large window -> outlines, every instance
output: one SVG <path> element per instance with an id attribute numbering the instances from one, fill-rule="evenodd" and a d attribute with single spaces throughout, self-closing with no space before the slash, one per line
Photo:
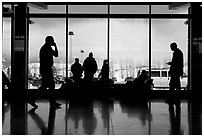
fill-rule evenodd
<path id="1" fill-rule="evenodd" d="M 74 63 L 74 58 L 79 58 L 81 64 L 83 64 L 84 59 L 88 56 L 90 52 L 93 52 L 93 55 L 98 65 L 98 70 L 96 74 L 95 75 L 96 78 L 100 72 L 101 69 L 103 64 L 103 60 L 107 59 L 107 19 L 83 18 L 78 18 L 76 19 L 72 18 L 70 19 L 69 20 L 69 33 L 71 30 L 72 34 L 73 35 L 69 35 L 69 63 L 70 65 Z"/>
<path id="2" fill-rule="evenodd" d="M 110 24 L 110 55 L 110 75 L 111 77 L 115 77 L 117 81 L 116 83 L 125 83 L 125 79 L 129 77 L 135 78 L 137 75 L 139 68 L 146 67 L 148 67 L 149 62 L 148 59 L 148 53 L 149 55 L 148 48 L 148 19 L 111 19 Z"/>
<path id="3" fill-rule="evenodd" d="M 152 46 L 151 44 L 152 50 L 152 58 L 151 62 L 152 66 L 152 69 L 165 70 L 169 71 L 170 66 L 166 64 L 167 62 L 171 61 L 173 53 L 171 50 L 170 45 L 172 42 L 176 42 L 178 46 L 178 48 L 182 50 L 184 58 L 184 76 L 187 74 L 188 70 L 188 61 L 187 63 L 188 55 L 187 51 L 188 43 L 188 27 L 185 23 L 186 19 L 152 19 L 152 36 L 151 34 L 152 42 Z M 169 87 L 169 82 L 165 82 L 171 78 L 167 79 L 162 74 L 160 77 L 160 81 L 158 84 L 158 79 L 154 79 L 155 87 Z M 186 88 L 187 84 L 187 77 L 182 77 L 181 82 L 181 86 Z M 152 72 L 152 77 L 154 77 L 153 74 Z"/>
<path id="4" fill-rule="evenodd" d="M 3 35 L 2 44 L 2 70 L 10 80 L 11 76 L 11 19 L 9 18 L 3 18 L 3 25 L 2 29 L 3 33 L 2 37 Z"/>
<path id="5" fill-rule="evenodd" d="M 40 79 L 39 68 L 39 50 L 45 41 L 45 37 L 49 35 L 53 36 L 57 44 L 59 52 L 59 57 L 54 59 L 55 62 L 54 69 L 55 80 L 58 88 L 61 87 L 59 83 L 63 81 L 66 76 L 71 77 L 72 75 L 70 68 L 71 64 L 73 64 L 75 58 L 79 58 L 81 64 L 83 64 L 84 59 L 88 56 L 89 52 L 93 52 L 93 53 L 98 65 L 98 70 L 94 77 L 97 77 L 102 68 L 103 60 L 109 59 L 109 78 L 114 79 L 115 83 L 125 83 L 127 78 L 134 79 L 142 69 L 149 70 L 151 67 L 151 76 L 154 80 L 153 74 L 158 70 L 161 79 L 165 77 L 165 83 L 169 83 L 169 66 L 165 64 L 172 59 L 172 52 L 169 46 L 171 42 L 177 42 L 178 46 L 184 53 L 184 77 L 182 79 L 182 87 L 187 86 L 188 58 L 188 51 L 187 47 L 188 43 L 188 26 L 186 21 L 188 12 L 188 4 L 176 3 L 166 3 L 166 5 L 151 5 L 147 4 L 141 5 L 136 3 L 131 5 L 113 4 L 108 7 L 108 4 L 88 5 L 80 5 L 72 3 L 56 3 L 59 5 L 48 4 L 46 9 L 37 9 L 35 4 L 31 3 L 29 5 L 30 20 L 29 29 L 29 68 L 28 72 L 29 80 L 29 88 L 34 88 L 33 85 L 39 85 L 32 81 L 35 79 Z M 3 71 L 10 77 L 10 62 L 8 57 L 11 57 L 11 33 L 10 35 L 11 27 L 11 18 L 3 18 Z M 155 87 L 170 87 L 166 84 L 164 85 L 155 85 Z M 183 5 L 181 8 L 179 4 Z"/>
<path id="6" fill-rule="evenodd" d="M 40 79 L 41 77 L 39 71 L 39 52 L 45 41 L 46 36 L 53 36 L 58 48 L 59 54 L 59 55 L 56 59 L 54 56 L 54 66 L 53 68 L 54 76 L 56 84 L 56 88 L 59 88 L 61 84 L 60 81 L 62 81 L 65 76 L 66 72 L 65 71 L 65 66 L 66 48 L 65 41 L 66 37 L 65 32 L 65 19 L 57 18 L 31 18 L 31 19 L 34 23 L 29 26 L 29 75 L 29 79 L 32 81 L 29 81 L 30 85 L 29 84 L 30 88 L 36 88 L 40 86 Z"/>

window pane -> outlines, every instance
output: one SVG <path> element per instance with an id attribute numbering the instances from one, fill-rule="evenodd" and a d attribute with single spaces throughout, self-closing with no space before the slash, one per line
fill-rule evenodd
<path id="1" fill-rule="evenodd" d="M 151 73 L 151 77 L 160 77 L 160 71 L 152 71 Z"/>
<path id="2" fill-rule="evenodd" d="M 68 8 L 68 12 L 71 13 L 82 13 L 85 14 L 83 13 L 91 14 L 89 13 L 96 14 L 105 14 L 109 13 L 107 12 L 108 10 L 108 6 L 106 5 L 69 5 Z"/>
<path id="3" fill-rule="evenodd" d="M 187 75 L 188 69 L 188 48 L 187 50 L 188 44 L 188 25 L 186 25 L 183 23 L 187 20 L 185 19 L 152 19 L 152 67 L 153 67 L 159 70 L 164 69 L 165 69 L 169 70 L 170 66 L 166 64 L 166 63 L 171 61 L 173 53 L 170 48 L 170 44 L 173 42 L 176 42 L 178 46 L 179 50 L 180 48 L 183 53 L 184 59 L 184 69 L 183 67 L 184 73 L 186 73 Z M 187 84 L 187 78 L 185 79 L 181 79 L 181 83 L 182 87 L 185 87 Z M 169 86 L 168 82 L 169 83 L 168 79 L 163 79 L 162 83 L 163 82 L 166 83 L 167 86 Z M 156 82 L 155 79 L 154 82 Z"/>
<path id="4" fill-rule="evenodd" d="M 167 71 L 162 71 L 162 77 L 167 77 Z"/>
<path id="5" fill-rule="evenodd" d="M 58 48 L 59 53 L 59 57 L 54 57 L 54 65 L 53 69 L 54 75 L 56 82 L 55 88 L 59 88 L 60 86 L 60 80 L 62 80 L 62 78 L 66 76 L 65 67 L 65 57 L 66 52 L 65 47 L 65 41 L 66 37 L 65 32 L 65 19 L 56 18 L 48 19 L 50 18 L 45 19 L 39 18 L 33 18 L 30 20 L 34 21 L 34 24 L 30 25 L 29 28 L 29 79 L 35 79 L 32 81 L 30 81 L 30 88 L 36 88 L 40 86 L 39 81 L 41 77 L 39 71 L 39 53 L 40 49 L 45 42 L 45 38 L 49 35 L 53 36 Z"/>
<path id="6" fill-rule="evenodd" d="M 29 11 L 31 13 L 66 13 L 66 6 L 64 5 L 49 5 L 48 4 L 47 9 L 40 9 L 34 6 L 31 6 L 30 4 L 29 8 L 30 6 Z"/>
<path id="7" fill-rule="evenodd" d="M 151 13 L 154 14 L 188 14 L 188 6 L 186 6 L 175 8 L 170 9 L 170 6 L 168 5 L 152 5 L 151 8 Z"/>
<path id="8" fill-rule="evenodd" d="M 69 56 L 71 55 L 71 62 L 69 59 L 69 63 L 72 64 L 74 63 L 74 58 L 79 58 L 79 62 L 83 65 L 83 63 L 86 58 L 90 52 L 93 52 L 93 55 L 98 65 L 98 70 L 95 75 L 94 77 L 96 78 L 100 72 L 103 64 L 103 60 L 107 59 L 107 19 L 81 18 L 77 18 L 79 19 L 69 19 L 69 30 L 72 31 L 73 31 L 74 35 L 70 36 L 69 37 L 69 48 L 71 53 Z"/>
<path id="9" fill-rule="evenodd" d="M 137 77 L 138 70 L 145 68 L 147 68 L 149 63 L 148 60 L 149 51 L 148 46 L 149 37 L 148 30 L 148 25 L 149 21 L 146 19 L 111 19 L 110 22 L 110 76 L 116 78 L 118 82 L 123 83 L 125 82 L 125 78 L 130 77 Z"/>
<path id="10" fill-rule="evenodd" d="M 3 18 L 3 23 L 2 32 L 3 30 L 2 39 L 3 37 L 2 42 L 2 70 L 10 80 L 11 76 L 11 19 L 9 18 Z"/>
<path id="11" fill-rule="evenodd" d="M 148 14 L 149 12 L 149 6 L 147 5 L 111 5 L 110 8 L 110 13 L 113 14 Z"/>
<path id="12" fill-rule="evenodd" d="M 9 9 L 7 8 L 11 9 L 11 5 L 9 4 L 5 4 L 4 3 L 3 8 Z"/>

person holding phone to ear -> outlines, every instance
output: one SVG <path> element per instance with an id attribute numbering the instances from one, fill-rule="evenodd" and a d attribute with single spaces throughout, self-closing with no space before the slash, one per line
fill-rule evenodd
<path id="1" fill-rule="evenodd" d="M 54 97 L 53 92 L 55 88 L 55 84 L 53 74 L 53 65 L 54 63 L 53 56 L 56 57 L 58 57 L 58 51 L 57 46 L 55 42 L 53 37 L 51 36 L 47 36 L 45 39 L 45 44 L 41 47 L 40 52 L 40 73 L 42 77 L 42 84 L 40 88 L 38 89 L 43 90 L 45 90 L 49 89 L 50 93 L 50 97 L 49 98 L 50 102 L 50 106 L 53 107 L 58 107 L 62 104 L 56 102 L 56 99 Z"/>

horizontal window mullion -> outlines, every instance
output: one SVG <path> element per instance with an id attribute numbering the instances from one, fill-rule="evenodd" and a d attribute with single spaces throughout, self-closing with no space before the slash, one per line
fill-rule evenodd
<path id="1" fill-rule="evenodd" d="M 28 14 L 28 17 L 45 18 L 64 18 L 68 17 L 73 18 L 109 18 L 107 17 L 112 18 L 176 18 L 174 19 L 181 18 L 191 18 L 191 15 L 187 14 L 109 14 L 111 15 L 105 14 L 44 14 L 40 13 L 42 14 L 38 14 L 32 13 L 34 14 Z"/>

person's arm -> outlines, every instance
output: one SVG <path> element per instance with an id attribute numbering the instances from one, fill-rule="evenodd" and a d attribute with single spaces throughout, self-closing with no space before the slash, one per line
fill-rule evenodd
<path id="1" fill-rule="evenodd" d="M 56 44 L 56 43 L 53 44 L 55 48 L 56 49 L 52 51 L 54 51 L 53 54 L 55 57 L 58 57 L 58 50 Z"/>

